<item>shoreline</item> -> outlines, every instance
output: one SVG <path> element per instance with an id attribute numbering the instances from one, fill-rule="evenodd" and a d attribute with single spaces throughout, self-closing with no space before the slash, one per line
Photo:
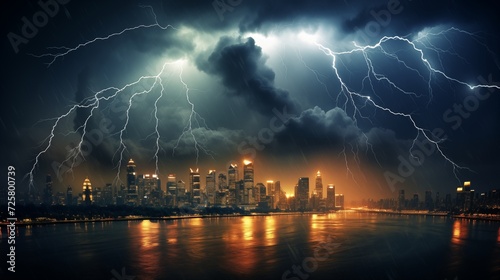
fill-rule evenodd
<path id="1" fill-rule="evenodd" d="M 350 209 L 357 212 L 362 213 L 369 213 L 380 214 L 405 216 L 416 216 L 439 217 L 447 217 L 455 219 L 476 220 L 487 221 L 500 222 L 500 216 L 483 216 L 471 215 L 467 216 L 462 214 L 463 215 L 453 215 L 448 213 L 442 212 L 438 212 L 416 211 L 391 211 L 393 210 L 388 211 L 384 210 L 368 209 Z"/>
<path id="2" fill-rule="evenodd" d="M 34 226 L 43 225 L 81 223 L 111 222 L 134 221 L 141 221 L 145 220 L 156 221 L 165 221 L 174 220 L 193 219 L 200 218 L 204 219 L 211 218 L 223 218 L 240 217 L 251 216 L 249 217 L 258 216 L 273 216 L 296 215 L 301 215 L 322 214 L 326 214 L 321 212 L 279 212 L 277 213 L 261 213 L 239 214 L 213 215 L 196 215 L 174 216 L 157 217 L 143 216 L 130 216 L 115 218 L 86 219 L 84 220 L 54 220 L 32 221 L 25 222 L 23 221 L 14 221 L 16 226 Z M 1 221 L 0 226 L 5 226 L 9 225 L 9 221 Z"/>
<path id="3" fill-rule="evenodd" d="M 23 227 L 28 226 L 48 225 L 59 224 L 69 224 L 105 222 L 141 221 L 148 220 L 155 222 L 158 221 L 164 221 L 190 219 L 195 219 L 199 218 L 203 219 L 212 218 L 225 218 L 253 216 L 275 216 L 298 215 L 326 215 L 339 212 L 278 212 L 274 213 L 261 213 L 239 214 L 215 215 L 196 215 L 174 216 L 157 217 L 141 216 L 130 216 L 115 218 L 87 219 L 83 220 L 54 220 L 32 221 L 25 222 L 23 221 L 15 221 L 15 225 Z M 447 217 L 455 219 L 476 220 L 498 222 L 500 222 L 500 216 L 480 216 L 450 215 L 449 213 L 439 212 L 435 213 L 422 211 L 390 211 L 371 209 L 347 209 L 342 211 L 390 215 L 407 216 L 443 217 Z M 8 220 L 0 222 L 0 226 L 6 226 L 10 224 Z"/>

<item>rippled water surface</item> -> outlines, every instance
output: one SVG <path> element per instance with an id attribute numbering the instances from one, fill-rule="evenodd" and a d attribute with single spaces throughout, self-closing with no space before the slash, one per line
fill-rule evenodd
<path id="1" fill-rule="evenodd" d="M 500 279 L 500 223 L 453 219 L 444 217 L 402 216 L 361 213 L 337 213 L 324 215 L 301 215 L 255 216 L 191 219 L 163 221 L 132 221 L 67 224 L 60 224 L 19 228 L 16 251 L 16 279 L 248 279 Z M 1 241 L 2 253 L 7 251 L 6 233 L 4 230 Z M 13 274 L 5 271 L 7 265 L 2 265 L 2 279 Z"/>

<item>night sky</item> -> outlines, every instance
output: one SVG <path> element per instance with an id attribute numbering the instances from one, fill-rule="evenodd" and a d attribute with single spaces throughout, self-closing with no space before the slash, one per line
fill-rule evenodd
<path id="1" fill-rule="evenodd" d="M 459 183 L 469 179 L 478 192 L 498 187 L 500 164 L 500 90 L 493 88 L 470 89 L 467 85 L 500 85 L 500 46 L 498 9 L 495 1 L 483 1 L 481 5 L 468 1 L 371 0 L 367 1 L 251 1 L 244 0 L 201 1 L 72 1 L 10 1 L 2 4 L 2 97 L 0 121 L 2 132 L 2 166 L 14 165 L 18 172 L 18 188 L 28 190 L 30 170 L 34 167 L 34 188 L 43 189 L 46 174 L 53 174 L 55 191 L 61 191 L 70 185 L 79 189 L 87 175 L 95 187 L 113 182 L 119 170 L 123 182 L 126 162 L 133 157 L 139 174 L 154 173 L 157 166 L 164 184 L 169 173 L 176 173 L 178 179 L 188 180 L 189 168 L 200 168 L 203 183 L 209 168 L 225 173 L 230 163 L 238 163 L 242 174 L 242 161 L 247 158 L 254 161 L 256 183 L 279 179 L 286 192 L 291 194 L 299 176 L 309 176 L 312 190 L 316 171 L 321 169 L 324 184 L 334 183 L 348 201 L 364 198 L 396 197 L 399 188 L 423 196 L 425 190 L 452 194 Z M 85 143 L 82 157 L 71 158 L 71 151 L 80 141 L 83 134 Z M 361 46 L 376 45 L 383 36 L 400 36 L 372 48 L 361 51 Z M 338 54 L 329 56 L 326 48 Z M 60 57 L 46 54 L 66 53 Z"/>

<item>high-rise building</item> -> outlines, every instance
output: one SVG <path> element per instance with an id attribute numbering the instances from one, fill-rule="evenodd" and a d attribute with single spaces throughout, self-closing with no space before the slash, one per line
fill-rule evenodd
<path id="1" fill-rule="evenodd" d="M 207 198 L 209 205 L 214 205 L 215 203 L 216 189 L 216 170 L 209 170 L 208 174 L 206 176 L 206 186 L 205 190 L 206 192 Z"/>
<path id="2" fill-rule="evenodd" d="M 93 195 L 91 183 L 88 177 L 84 180 L 83 187 L 82 200 L 85 205 L 91 205 L 93 200 Z"/>
<path id="3" fill-rule="evenodd" d="M 329 210 L 335 210 L 335 185 L 331 184 L 328 184 L 327 188 L 326 207 Z"/>
<path id="4" fill-rule="evenodd" d="M 269 180 L 266 182 L 267 186 L 267 196 L 270 198 L 269 205 L 272 208 L 270 209 L 275 209 L 276 205 L 275 192 L 275 187 L 274 182 L 273 180 Z"/>
<path id="5" fill-rule="evenodd" d="M 126 200 L 126 204 L 130 206 L 137 206 L 138 204 L 138 189 L 136 179 L 136 173 L 135 169 L 136 167 L 135 162 L 131 159 L 130 159 L 127 165 L 127 189 Z"/>
<path id="6" fill-rule="evenodd" d="M 53 203 L 53 184 L 52 179 L 50 174 L 49 173 L 46 177 L 46 182 L 43 195 L 43 200 L 44 204 L 48 205 L 52 205 Z"/>
<path id="7" fill-rule="evenodd" d="M 335 203 L 336 209 L 340 210 L 344 210 L 344 195 L 342 194 L 335 194 Z"/>
<path id="8" fill-rule="evenodd" d="M 237 164 L 231 164 L 228 169 L 228 175 L 227 182 L 229 191 L 228 204 L 233 205 L 234 205 L 238 204 L 238 200 L 237 197 L 239 196 L 238 191 L 236 187 L 236 185 L 239 180 L 239 175 L 238 168 Z"/>
<path id="9" fill-rule="evenodd" d="M 192 202 L 195 205 L 199 205 L 201 202 L 201 197 L 200 180 L 200 176 L 199 169 L 194 170 L 190 168 L 190 177 L 189 175 L 190 181 L 190 188 L 191 192 Z"/>
<path id="10" fill-rule="evenodd" d="M 474 191 L 471 187 L 471 182 L 469 181 L 465 181 L 462 187 L 457 187 L 457 194 L 456 203 L 458 210 L 466 212 L 472 210 L 473 206 L 474 198 Z"/>
<path id="11" fill-rule="evenodd" d="M 279 205 L 281 202 L 282 192 L 281 187 L 281 183 L 280 181 L 276 181 L 275 183 L 274 181 L 274 191 L 275 207 L 278 207 L 279 209 Z"/>
<path id="12" fill-rule="evenodd" d="M 254 182 L 254 169 L 253 162 L 249 161 L 250 160 L 245 160 L 244 163 L 243 173 L 244 177 L 244 203 L 247 204 L 253 204 L 257 201 L 255 201 Z"/>
<path id="13" fill-rule="evenodd" d="M 302 211 L 308 210 L 309 206 L 308 204 L 309 194 L 309 178 L 307 177 L 300 177 L 297 184 L 296 191 L 295 195 L 298 208 L 297 210 Z"/>
<path id="14" fill-rule="evenodd" d="M 257 189 L 259 194 L 259 198 L 258 202 L 264 202 L 266 201 L 267 191 L 266 186 L 262 183 L 257 183 L 256 186 Z"/>
<path id="15" fill-rule="evenodd" d="M 434 209 L 434 205 L 432 197 L 432 192 L 430 190 L 426 190 L 425 193 L 424 204 L 425 202 L 425 209 L 429 211 L 435 210 Z"/>
<path id="16" fill-rule="evenodd" d="M 218 191 L 222 191 L 227 193 L 228 192 L 228 188 L 227 177 L 224 173 L 219 173 L 217 182 L 218 184 L 217 192 Z"/>
<path id="17" fill-rule="evenodd" d="M 398 210 L 404 210 L 406 207 L 405 195 L 405 191 L 406 190 L 402 189 L 399 191 L 398 202 Z"/>
<path id="18" fill-rule="evenodd" d="M 70 186 L 67 187 L 66 196 L 66 205 L 72 205 L 73 203 L 73 194 L 72 187 Z"/>
<path id="19" fill-rule="evenodd" d="M 157 174 L 142 174 L 137 176 L 136 182 L 138 190 L 139 203 L 144 206 L 159 206 L 163 204 L 162 201 L 161 181 Z"/>
<path id="20" fill-rule="evenodd" d="M 319 199 L 323 199 L 323 186 L 322 179 L 320 171 L 317 171 L 315 183 L 315 191 Z"/>
<path id="21" fill-rule="evenodd" d="M 113 189 L 112 184 L 108 183 L 107 183 L 103 189 L 103 204 L 106 205 L 112 205 L 113 203 Z"/>

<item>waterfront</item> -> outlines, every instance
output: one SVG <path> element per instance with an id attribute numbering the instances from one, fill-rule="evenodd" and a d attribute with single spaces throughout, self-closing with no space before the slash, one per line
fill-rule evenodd
<path id="1" fill-rule="evenodd" d="M 299 279 L 364 279 L 495 279 L 500 275 L 500 222 L 474 221 L 441 217 L 384 215 L 372 213 L 340 212 L 322 215 L 317 214 L 270 216 L 256 216 L 201 218 L 155 221 L 118 221 L 60 224 L 19 227 L 16 246 L 17 264 L 16 279 L 111 279 L 126 275 L 141 279 Z M 2 253 L 7 247 L 5 228 L 2 228 Z M 302 270 L 293 271 L 300 266 Z"/>

